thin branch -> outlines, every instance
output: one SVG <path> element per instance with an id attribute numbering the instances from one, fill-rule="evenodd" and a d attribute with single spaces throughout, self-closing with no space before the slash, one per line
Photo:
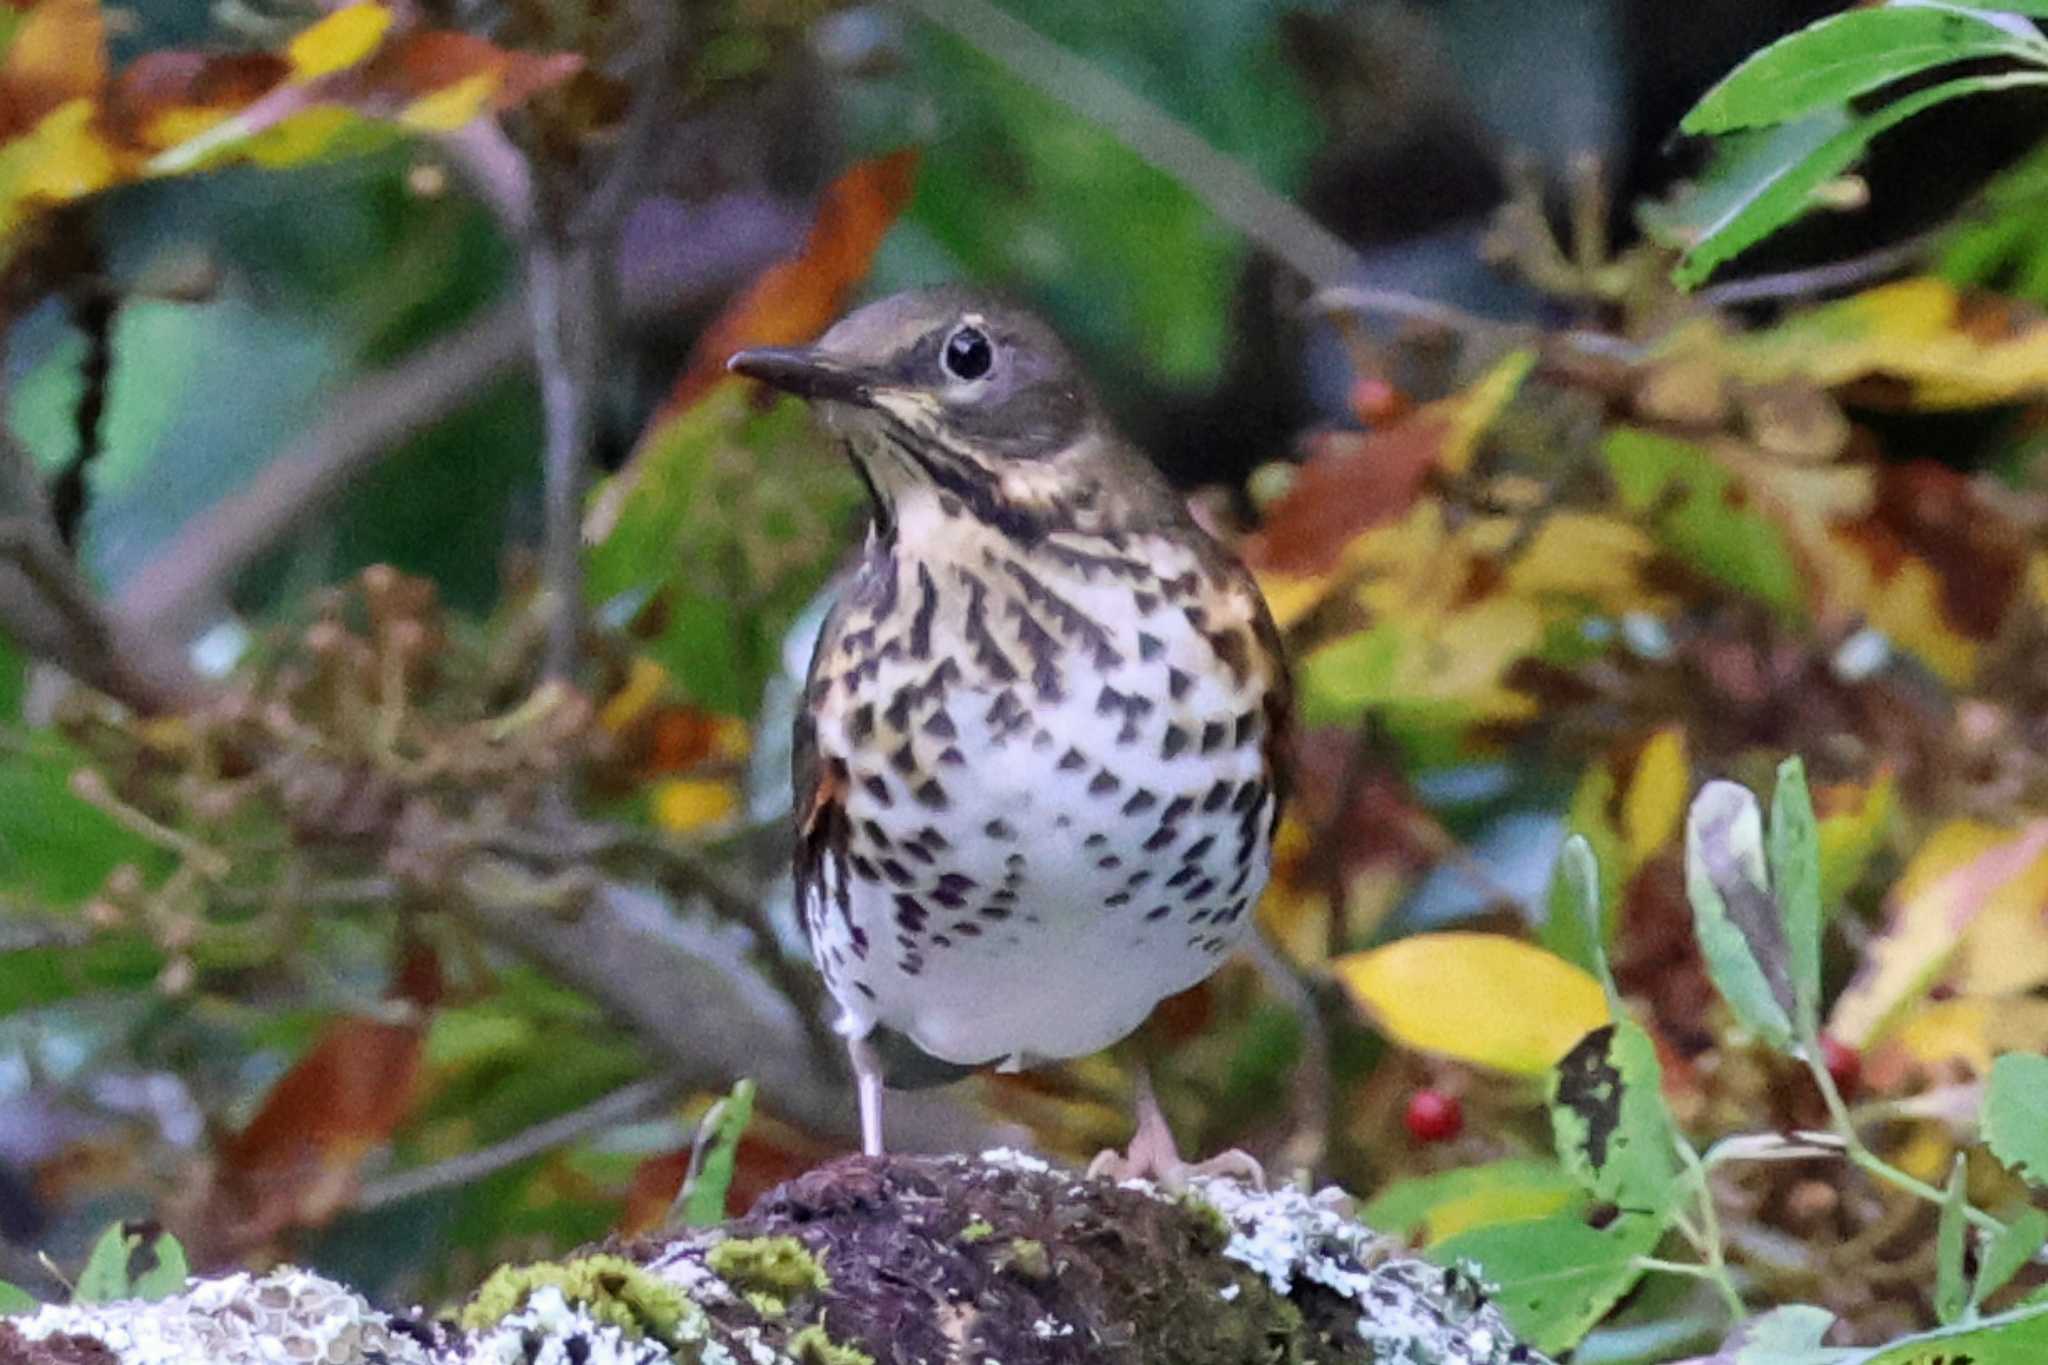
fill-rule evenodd
<path id="1" fill-rule="evenodd" d="M 1216 149 L 1190 129 L 1092 63 L 1062 47 L 985 0 L 897 0 L 900 5 L 959 38 L 1043 94 L 1105 130 L 1142 159 L 1188 188 L 1215 214 L 1323 290 L 1356 280 L 1364 274 L 1362 262 L 1350 246 L 1285 196 L 1268 187 L 1240 161 Z"/>
<path id="2" fill-rule="evenodd" d="M 672 129 L 670 91 L 675 72 L 683 66 L 684 6 L 675 0 L 640 0 L 633 44 L 638 58 L 625 126 L 611 150 L 608 169 L 577 215 L 571 234 L 585 241 L 610 243 L 642 188 L 662 137 Z"/>
<path id="3" fill-rule="evenodd" d="M 322 417 L 283 447 L 243 489 L 222 499 L 186 524 L 168 546 L 123 584 L 117 600 L 117 616 L 150 635 L 176 639 L 195 628 L 235 575 L 304 523 L 411 437 L 473 402 L 483 387 L 533 364 L 533 343 L 524 296 L 497 305 L 460 330 L 356 381 L 324 402 Z M 746 196 L 716 202 L 666 240 L 667 258 L 656 262 L 650 251 L 621 280 L 628 320 L 645 321 L 685 309 L 728 288 L 786 250 L 800 232 L 797 216 L 785 204 Z"/>
<path id="4" fill-rule="evenodd" d="M 0 573 L 0 633 L 10 636 L 37 655 L 141 714 L 158 714 L 173 709 L 202 690 L 177 658 L 155 659 L 148 666 L 122 645 L 118 629 L 53 535 L 24 517 L 0 518 L 0 566 L 11 566 L 15 575 Z"/>
<path id="5" fill-rule="evenodd" d="M 1928 233 L 1837 262 L 1737 280 L 1700 289 L 1692 297 L 1715 308 L 1803 298 L 1846 290 L 1893 276 L 1915 265 L 1929 252 L 1939 234 Z"/>
<path id="6" fill-rule="evenodd" d="M 632 1082 L 576 1110 L 545 1120 L 506 1140 L 440 1162 L 364 1182 L 350 1205 L 355 1211 L 369 1211 L 445 1189 L 467 1185 L 610 1126 L 632 1120 L 682 1094 L 687 1088 L 677 1076 L 659 1075 Z"/>
<path id="7" fill-rule="evenodd" d="M 598 266 L 601 254 L 596 245 L 544 229 L 534 235 L 527 252 L 528 298 L 544 418 L 543 472 L 544 482 L 541 570 L 547 628 L 542 677 L 547 681 L 571 682 L 580 651 L 583 617 L 581 517 L 583 494 L 592 462 L 595 427 L 593 411 L 601 336 Z"/>

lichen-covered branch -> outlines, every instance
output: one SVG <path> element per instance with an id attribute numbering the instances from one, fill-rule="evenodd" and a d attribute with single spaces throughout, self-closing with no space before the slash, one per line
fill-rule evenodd
<path id="1" fill-rule="evenodd" d="M 50 1308 L 0 1323 L 0 1365 L 210 1359 L 223 1365 L 284 1359 L 424 1365 L 550 1365 L 572 1361 L 595 1365 L 887 1365 L 920 1361 L 1015 1365 L 1251 1365 L 1255 1362 L 1402 1362 L 1406 1365 L 1537 1365 L 1543 1358 L 1516 1342 L 1480 1287 L 1461 1274 L 1397 1255 L 1351 1218 L 1338 1192 L 1256 1191 L 1226 1179 L 1195 1178 L 1184 1193 L 1080 1177 L 1001 1150 L 978 1157 L 844 1158 L 774 1190 L 747 1216 L 720 1227 L 498 1270 L 459 1312 L 436 1319 L 377 1311 L 346 1288 L 296 1270 L 194 1283 L 180 1296 L 157 1303 Z"/>

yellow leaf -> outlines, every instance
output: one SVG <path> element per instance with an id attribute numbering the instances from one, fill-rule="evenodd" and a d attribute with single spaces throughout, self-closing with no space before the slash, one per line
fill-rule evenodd
<path id="1" fill-rule="evenodd" d="M 1658 610 L 1669 597 L 1651 591 L 1643 582 L 1644 570 L 1657 553 L 1657 546 L 1641 528 L 1616 516 L 1564 511 L 1547 516 L 1523 549 L 1516 551 L 1508 566 L 1507 589 L 1514 594 L 1533 597 L 1554 597 L 1591 605 L 1612 615 L 1635 610 Z"/>
<path id="2" fill-rule="evenodd" d="M 499 80 L 496 71 L 484 70 L 465 77 L 419 98 L 405 107 L 398 116 L 398 121 L 405 126 L 421 132 L 452 132 L 468 124 L 488 107 L 498 88 Z"/>
<path id="3" fill-rule="evenodd" d="M 626 681 L 605 703 L 599 714 L 599 724 L 609 733 L 617 735 L 646 713 L 647 709 L 662 696 L 668 685 L 669 677 L 667 670 L 657 662 L 644 656 L 636 656 L 630 664 Z"/>
<path id="4" fill-rule="evenodd" d="M 2048 919 L 2044 919 L 2044 909 L 2048 909 L 2048 855 L 2035 859 L 1990 895 L 1962 939 L 1952 980 L 1959 993 L 1967 995 L 2002 995 L 2023 993 L 2048 981 Z"/>
<path id="5" fill-rule="evenodd" d="M 672 833 L 687 833 L 730 820 L 738 810 L 737 794 L 729 783 L 700 779 L 671 779 L 656 784 L 652 796 L 652 809 L 655 823 L 661 828 Z"/>
<path id="6" fill-rule="evenodd" d="M 1258 575 L 1259 586 L 1277 625 L 1283 630 L 1289 629 L 1321 601 L 1329 586 L 1328 579 L 1271 572 Z"/>
<path id="7" fill-rule="evenodd" d="M 1890 898 L 1890 920 L 1884 933 L 1870 944 L 1864 963 L 1833 1007 L 1828 1032 L 1851 1046 L 1865 1048 L 1885 1034 L 1904 1010 L 1918 1002 L 1954 959 L 1971 926 L 2002 889 L 2028 872 L 2048 851 L 2048 820 L 2036 820 L 2016 832 L 1962 819 L 1938 828 L 1914 855 Z"/>
<path id="8" fill-rule="evenodd" d="M 1407 1046 L 1516 1075 L 1535 1076 L 1545 1072 L 1588 1032 L 1609 1020 L 1606 996 L 1595 977 L 1545 950 L 1506 936 L 1466 932 L 1416 935 L 1370 951 L 1346 955 L 1332 962 L 1330 969 L 1357 1005 L 1394 1039 Z"/>
<path id="9" fill-rule="evenodd" d="M 293 38 L 285 50 L 294 81 L 305 82 L 357 65 L 377 50 L 394 20 L 392 12 L 381 3 L 367 2 L 349 5 L 323 17 Z"/>
<path id="10" fill-rule="evenodd" d="M 120 171 L 113 150 L 94 127 L 95 107 L 91 100 L 82 98 L 67 102 L 42 117 L 31 131 L 0 146 L 0 234 L 10 233 L 30 218 L 39 206 L 76 200 L 112 185 Z"/>
<path id="11" fill-rule="evenodd" d="M 1901 648 L 1915 655 L 1951 686 L 1965 685 L 1974 673 L 1981 645 L 1951 627 L 1942 601 L 1943 583 L 1937 571 L 1921 558 L 1907 557 L 1880 574 L 1865 551 L 1846 533 L 1834 532 L 1806 543 L 1821 561 L 1816 575 L 1826 586 L 1834 604 L 1868 620 Z"/>
<path id="12" fill-rule="evenodd" d="M 41 0 L 23 14 L 0 63 L 0 84 L 5 86 L 16 117 L 48 112 L 69 99 L 98 97 L 108 78 L 104 20 L 97 0 Z"/>
<path id="13" fill-rule="evenodd" d="M 1684 729 L 1674 726 L 1660 729 L 1643 745 L 1622 801 L 1620 815 L 1621 833 L 1631 872 L 1671 841 L 1685 812 L 1691 777 Z"/>
<path id="14" fill-rule="evenodd" d="M 1512 352 L 1501 360 L 1478 382 L 1457 399 L 1450 429 L 1437 454 L 1437 463 L 1446 473 L 1461 474 L 1467 470 L 1482 438 L 1517 392 L 1537 360 L 1534 349 L 1524 348 Z"/>
<path id="15" fill-rule="evenodd" d="M 1827 812 L 1818 821 L 1823 907 L 1830 907 L 1855 884 L 1883 842 L 1896 807 L 1896 780 L 1888 769 L 1858 795 L 1853 806 L 1845 809 L 1836 807 L 1834 799 L 1844 788 L 1831 788 L 1815 794 Z"/>
<path id="16" fill-rule="evenodd" d="M 1889 1040 L 1922 1065 L 1931 1069 L 1960 1065 L 1977 1077 L 1987 1075 L 1996 1056 L 2013 1051 L 2048 1052 L 2048 1001 L 2030 995 L 1995 999 L 1984 997 L 1952 999 L 1927 1003 L 1906 1016 Z"/>

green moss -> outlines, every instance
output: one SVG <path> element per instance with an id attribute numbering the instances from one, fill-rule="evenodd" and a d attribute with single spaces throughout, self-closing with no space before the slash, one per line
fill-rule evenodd
<path id="1" fill-rule="evenodd" d="M 992 1224 L 983 1219 L 976 1218 L 963 1227 L 957 1237 L 961 1243 L 971 1245 L 985 1241 L 994 1236 L 995 1230 Z"/>
<path id="2" fill-rule="evenodd" d="M 1004 1267 L 1027 1279 L 1042 1280 L 1050 1278 L 1052 1269 L 1049 1253 L 1043 1243 L 1035 1239 L 1012 1238 L 1002 1257 Z"/>
<path id="3" fill-rule="evenodd" d="M 1228 1218 L 1217 1206 L 1190 1190 L 1182 1193 L 1177 1202 L 1182 1209 L 1194 1216 L 1200 1225 L 1199 1244 L 1202 1250 L 1215 1253 L 1228 1245 L 1233 1234 L 1233 1228 Z"/>
<path id="4" fill-rule="evenodd" d="M 808 1325 L 790 1338 L 787 1344 L 788 1351 L 800 1365 L 875 1365 L 873 1357 L 857 1348 L 832 1341 L 821 1322 Z"/>
<path id="5" fill-rule="evenodd" d="M 708 1249 L 705 1264 L 743 1296 L 762 1316 L 775 1317 L 786 1311 L 788 1300 L 807 1291 L 824 1292 L 832 1282 L 822 1265 L 801 1241 L 789 1235 L 723 1241 Z"/>
<path id="6" fill-rule="evenodd" d="M 703 1313 L 682 1290 L 632 1262 L 616 1255 L 600 1254 L 560 1263 L 542 1262 L 519 1267 L 505 1266 L 494 1272 L 463 1309 L 459 1321 L 466 1330 L 483 1331 L 524 1307 L 536 1289 L 552 1286 L 594 1320 L 615 1326 L 633 1336 L 653 1338 L 672 1348 L 702 1337 L 706 1329 Z"/>

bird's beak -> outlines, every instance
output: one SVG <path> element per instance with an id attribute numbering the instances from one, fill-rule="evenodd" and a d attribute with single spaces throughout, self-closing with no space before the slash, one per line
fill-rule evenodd
<path id="1" fill-rule="evenodd" d="M 874 385 L 872 377 L 853 365 L 813 348 L 762 347 L 742 350 L 729 357 L 727 369 L 813 401 L 831 401 L 860 406 L 872 406 Z"/>

